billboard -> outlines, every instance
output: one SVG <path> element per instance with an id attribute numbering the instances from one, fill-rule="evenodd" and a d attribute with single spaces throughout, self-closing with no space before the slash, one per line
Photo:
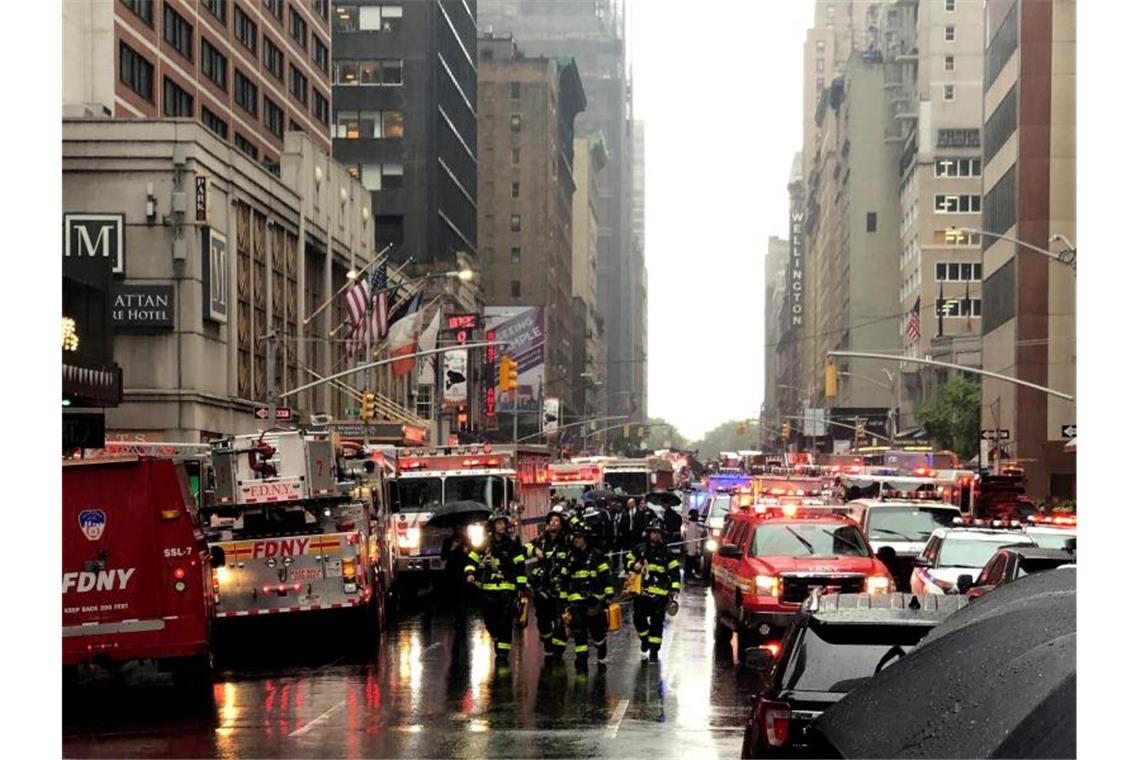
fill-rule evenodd
<path id="1" fill-rule="evenodd" d="M 495 341 L 504 341 L 508 344 L 497 346 L 498 357 L 506 355 L 518 363 L 518 386 L 517 393 L 519 409 L 522 413 L 539 413 L 544 380 L 544 320 L 543 307 L 521 306 L 486 306 L 485 311 L 485 325 L 488 330 L 494 330 Z M 513 413 L 516 403 L 510 394 L 496 389 L 495 410 L 499 413 Z"/>
<path id="2" fill-rule="evenodd" d="M 558 433 L 560 417 L 560 401 L 556 398 L 544 398 L 543 425 L 543 432 L 550 437 Z"/>
<path id="3" fill-rule="evenodd" d="M 461 348 L 443 352 L 443 405 L 448 406 L 461 406 L 467 402 L 467 386 L 468 364 L 467 349 Z"/>

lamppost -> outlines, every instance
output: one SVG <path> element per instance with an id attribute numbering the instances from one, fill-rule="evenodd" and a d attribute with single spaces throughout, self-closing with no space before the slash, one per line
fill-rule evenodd
<path id="1" fill-rule="evenodd" d="M 1065 245 L 1065 250 L 1056 253 L 1007 235 L 966 227 L 957 228 L 952 226 L 947 229 L 947 242 L 951 242 L 951 235 L 956 241 L 957 233 L 968 233 L 982 235 L 1011 242 L 1019 246 L 1043 255 L 1076 271 L 1076 249 L 1064 234 L 1054 234 L 1050 236 L 1050 243 L 1061 242 Z"/>

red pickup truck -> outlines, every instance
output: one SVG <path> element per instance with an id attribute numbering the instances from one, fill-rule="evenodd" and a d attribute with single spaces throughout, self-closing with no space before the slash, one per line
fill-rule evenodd
<path id="1" fill-rule="evenodd" d="M 775 647 L 791 619 L 815 587 L 826 593 L 886 593 L 894 590 L 894 583 L 886 566 L 872 554 L 869 543 L 857 525 L 846 517 L 819 509 L 784 506 L 766 510 L 734 512 L 725 527 L 722 544 L 713 559 L 713 592 L 716 611 L 715 640 L 720 644 L 728 643 L 734 631 L 739 636 L 738 650 L 764 642 L 764 646 Z"/>

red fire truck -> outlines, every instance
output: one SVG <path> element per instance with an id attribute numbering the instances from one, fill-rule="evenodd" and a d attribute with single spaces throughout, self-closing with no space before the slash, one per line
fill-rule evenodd
<path id="1" fill-rule="evenodd" d="M 389 484 L 392 513 L 388 529 L 397 539 L 396 582 L 404 584 L 424 579 L 430 571 L 443 571 L 445 560 L 441 550 L 455 528 L 428 525 L 433 515 L 445 506 L 455 502 L 473 501 L 492 509 L 509 509 L 514 516 L 516 534 L 525 542 L 537 536 L 549 507 L 549 449 L 537 446 L 477 444 L 464 446 L 400 449 L 396 461 L 396 479 Z M 487 539 L 482 522 L 474 521 L 467 528 L 468 541 L 477 548 Z"/>
<path id="2" fill-rule="evenodd" d="M 617 493 L 632 496 L 642 496 L 652 491 L 671 490 L 674 486 L 674 471 L 672 465 L 666 460 L 655 457 L 641 458 L 608 458 L 600 462 L 602 472 L 604 487 Z"/>
<path id="3" fill-rule="evenodd" d="M 549 464 L 549 474 L 551 495 L 556 498 L 581 500 L 584 494 L 592 490 L 602 489 L 603 485 L 601 466 L 597 461 L 572 461 L 570 462 L 553 462 Z"/>
<path id="4" fill-rule="evenodd" d="M 211 664 L 210 633 L 215 601 L 210 591 L 210 554 L 184 469 L 169 459 L 124 456 L 68 461 L 63 464 L 63 663 L 66 674 L 73 676 L 81 664 L 115 665 L 132 660 L 154 660 L 188 685 L 209 685 Z"/>

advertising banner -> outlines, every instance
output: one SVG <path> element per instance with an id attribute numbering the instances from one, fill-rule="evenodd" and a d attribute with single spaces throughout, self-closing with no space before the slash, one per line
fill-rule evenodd
<path id="1" fill-rule="evenodd" d="M 554 435 L 558 432 L 560 413 L 560 401 L 556 398 L 545 398 L 543 405 L 543 432 L 547 435 Z"/>
<path id="2" fill-rule="evenodd" d="M 544 378 L 544 319 L 542 307 L 518 306 L 487 306 L 485 310 L 486 328 L 494 331 L 495 341 L 505 341 L 507 345 L 498 346 L 498 357 L 505 355 L 518 363 L 518 384 L 517 395 L 520 412 L 538 414 Z M 511 413 L 515 410 L 512 394 L 497 390 L 495 408 L 498 413 Z"/>
<path id="3" fill-rule="evenodd" d="M 445 406 L 459 406 L 467 402 L 467 358 L 468 349 L 461 348 L 443 352 L 443 402 Z"/>

